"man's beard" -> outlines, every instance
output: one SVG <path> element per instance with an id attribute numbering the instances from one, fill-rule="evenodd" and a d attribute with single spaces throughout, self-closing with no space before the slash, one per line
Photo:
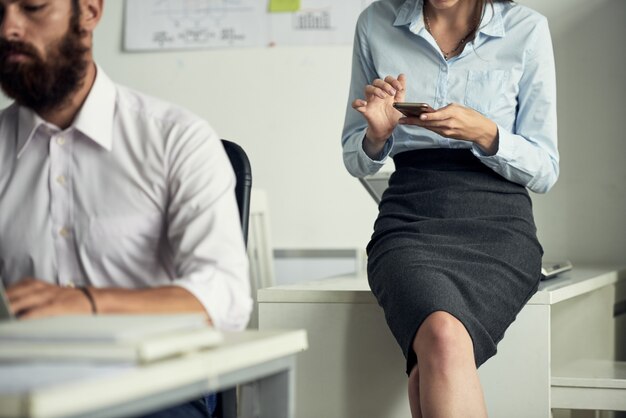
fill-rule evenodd
<path id="1" fill-rule="evenodd" d="M 86 53 L 89 49 L 82 44 L 82 34 L 78 24 L 78 20 L 76 16 L 71 19 L 69 30 L 58 43 L 49 48 L 47 60 L 43 60 L 33 46 L 23 42 L 0 39 L 0 86 L 6 95 L 14 99 L 18 104 L 30 108 L 38 113 L 50 110 L 61 106 L 71 99 L 71 94 L 76 91 L 82 86 L 88 65 Z M 19 53 L 29 56 L 30 60 L 26 62 L 7 62 L 9 53 Z"/>

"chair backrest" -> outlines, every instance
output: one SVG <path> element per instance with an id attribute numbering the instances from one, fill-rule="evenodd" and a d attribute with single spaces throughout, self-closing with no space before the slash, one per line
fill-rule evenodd
<path id="1" fill-rule="evenodd" d="M 234 142 L 222 139 L 222 143 L 227 154 L 236 176 L 236 183 L 235 192 L 239 210 L 244 240 L 247 245 L 250 206 L 250 196 L 252 184 L 252 174 L 250 162 L 243 148 Z"/>
<path id="2" fill-rule="evenodd" d="M 252 175 L 250 162 L 243 148 L 234 142 L 222 139 L 222 143 L 227 154 L 236 176 L 236 180 L 235 193 L 239 211 L 244 241 L 247 245 L 250 205 L 250 199 L 252 183 Z M 217 394 L 217 407 L 214 416 L 221 417 L 237 416 L 237 394 L 236 388 L 230 388 L 222 391 Z"/>

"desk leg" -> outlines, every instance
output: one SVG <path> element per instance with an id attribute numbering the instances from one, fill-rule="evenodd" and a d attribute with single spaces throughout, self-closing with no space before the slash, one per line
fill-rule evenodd
<path id="1" fill-rule="evenodd" d="M 261 407 L 261 411 L 259 418 L 294 418 L 294 375 L 295 361 L 291 357 L 289 369 L 277 374 L 261 379 L 259 383 L 259 400 Z"/>
<path id="2" fill-rule="evenodd" d="M 295 370 L 295 360 L 292 356 L 281 361 L 283 364 L 282 370 L 277 373 L 271 374 L 254 381 L 241 386 L 240 397 L 240 409 L 239 414 L 241 417 L 260 418 L 291 418 L 295 417 Z"/>
<path id="3" fill-rule="evenodd" d="M 232 388 L 223 390 L 218 393 L 218 397 L 219 401 L 218 405 L 218 409 L 216 412 L 217 416 L 225 418 L 237 418 L 237 388 Z"/>

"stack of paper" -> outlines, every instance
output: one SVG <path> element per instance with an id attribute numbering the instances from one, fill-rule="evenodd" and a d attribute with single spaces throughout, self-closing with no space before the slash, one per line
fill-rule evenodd
<path id="1" fill-rule="evenodd" d="M 222 333 L 208 326 L 204 316 L 200 314 L 174 314 L 172 315 L 114 315 L 92 316 L 66 316 L 17 321 L 4 321 L 0 323 L 0 361 L 32 359 L 39 360 L 77 360 L 126 361 L 138 363 L 145 363 L 217 345 L 222 341 Z"/>

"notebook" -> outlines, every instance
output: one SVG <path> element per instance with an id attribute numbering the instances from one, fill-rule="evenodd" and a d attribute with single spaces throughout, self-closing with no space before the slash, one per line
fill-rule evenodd
<path id="1" fill-rule="evenodd" d="M 380 203 L 383 193 L 388 186 L 389 177 L 391 176 L 392 172 L 382 171 L 375 174 L 358 179 L 378 205 Z M 564 272 L 571 270 L 573 266 L 571 262 L 567 260 L 559 261 L 550 261 L 544 260 L 542 263 L 542 280 L 553 278 Z"/>
<path id="2" fill-rule="evenodd" d="M 74 360 L 119 361 L 139 363 L 145 363 L 218 345 L 223 339 L 222 333 L 207 325 L 203 314 L 159 314 L 155 315 L 64 316 L 18 321 L 3 321 L 0 325 L 0 360 L 34 359 L 39 360 Z"/>
<path id="3" fill-rule="evenodd" d="M 573 266 L 571 262 L 567 260 L 557 262 L 542 260 L 542 273 L 544 276 L 543 280 L 555 277 L 562 273 L 572 270 Z"/>

